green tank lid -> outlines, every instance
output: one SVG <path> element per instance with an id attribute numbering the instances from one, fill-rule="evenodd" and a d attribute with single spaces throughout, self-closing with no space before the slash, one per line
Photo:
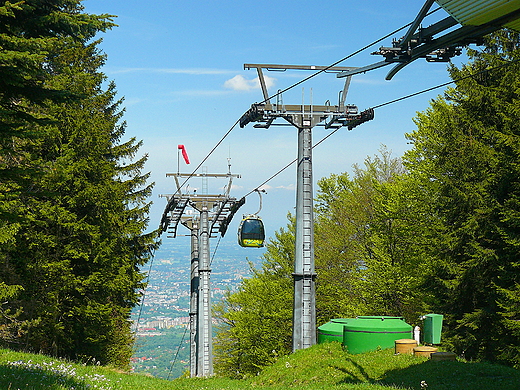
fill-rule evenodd
<path id="1" fill-rule="evenodd" d="M 353 320 L 355 319 L 353 318 L 339 318 L 337 319 L 331 319 L 329 323 L 341 324 L 345 325 L 344 324 Z"/>
<path id="2" fill-rule="evenodd" d="M 412 330 L 412 327 L 404 321 L 402 317 L 381 316 L 360 316 L 346 324 L 346 329 L 353 331 L 378 332 L 407 332 Z"/>

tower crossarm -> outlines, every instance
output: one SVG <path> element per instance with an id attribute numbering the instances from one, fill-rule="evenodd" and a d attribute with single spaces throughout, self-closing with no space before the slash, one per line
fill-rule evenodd
<path id="1" fill-rule="evenodd" d="M 417 59 L 423 58 L 430 62 L 445 62 L 462 53 L 462 48 L 470 44 L 482 45 L 484 36 L 505 27 L 520 31 L 520 5 L 519 1 L 499 2 L 492 0 L 485 0 L 477 2 L 471 1 L 434 0 L 435 1 L 450 15 L 424 28 L 421 25 L 434 2 L 433 0 L 426 0 L 418 14 L 403 38 L 394 40 L 391 47 L 383 47 L 371 54 L 384 56 L 384 60 L 370 65 L 338 73 L 336 77 L 347 77 L 392 64 L 395 64 L 386 77 L 388 81 L 400 70 Z"/>
<path id="2" fill-rule="evenodd" d="M 358 107 L 354 105 L 287 105 L 264 103 L 256 103 L 240 118 L 240 126 L 243 127 L 252 122 L 259 122 L 254 127 L 268 128 L 276 118 L 283 118 L 288 122 L 295 126 L 300 127 L 304 117 L 312 120 L 312 126 L 325 120 L 325 128 L 339 128 L 346 125 L 349 129 L 374 118 L 373 110 L 368 110 L 358 113 Z"/>

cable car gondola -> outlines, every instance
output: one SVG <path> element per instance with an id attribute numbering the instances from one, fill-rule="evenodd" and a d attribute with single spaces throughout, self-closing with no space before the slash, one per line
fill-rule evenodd
<path id="1" fill-rule="evenodd" d="M 258 248 L 263 246 L 265 239 L 265 232 L 263 223 L 261 219 L 256 215 L 245 215 L 242 220 L 239 226 L 238 231 L 238 242 L 240 246 L 245 247 L 251 247 Z"/>
<path id="2" fill-rule="evenodd" d="M 266 191 L 257 189 L 255 191 L 257 192 L 260 198 L 260 206 L 258 211 L 254 214 L 244 215 L 238 229 L 238 242 L 240 246 L 245 247 L 259 248 L 264 246 L 265 236 L 265 231 L 263 223 L 261 219 L 258 215 L 262 208 L 262 197 L 260 191 L 264 192 Z"/>

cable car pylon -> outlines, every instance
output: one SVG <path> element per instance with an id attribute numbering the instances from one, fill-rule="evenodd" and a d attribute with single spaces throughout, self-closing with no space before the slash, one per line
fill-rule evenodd
<path id="1" fill-rule="evenodd" d="M 375 113 L 371 109 L 358 113 L 357 106 L 345 104 L 351 76 L 347 77 L 337 106 L 328 104 L 322 105 L 289 105 L 283 104 L 280 96 L 275 104 L 271 104 L 262 70 L 303 70 L 335 72 L 343 72 L 355 70 L 351 67 L 332 67 L 314 66 L 245 64 L 244 68 L 257 70 L 264 98 L 262 103 L 254 104 L 241 118 L 239 122 L 242 128 L 251 122 L 261 122 L 254 125 L 255 128 L 269 128 L 276 119 L 281 118 L 298 129 L 297 183 L 296 206 L 296 239 L 294 265 L 293 351 L 310 347 L 316 343 L 315 271 L 314 260 L 314 227 L 313 204 L 312 159 L 312 128 L 321 122 L 325 121 L 325 127 L 336 129 L 346 126 L 350 129 L 373 118 Z"/>
<path id="2" fill-rule="evenodd" d="M 168 199 L 161 221 L 160 227 L 161 231 L 170 233 L 169 238 L 176 238 L 179 222 L 191 231 L 191 252 L 190 261 L 191 265 L 190 310 L 190 377 L 208 377 L 213 375 L 213 356 L 211 302 L 210 275 L 211 277 L 209 239 L 215 236 L 218 231 L 223 237 L 228 224 L 232 216 L 244 202 L 242 198 L 238 201 L 229 195 L 233 178 L 240 178 L 240 175 L 226 174 L 211 174 L 204 172 L 188 174 L 178 173 L 165 175 L 174 177 L 177 188 L 173 195 L 161 195 Z M 225 178 L 229 180 L 223 194 L 211 195 L 204 193 L 200 194 L 183 191 L 179 182 L 179 178 L 193 178 L 191 177 L 214 178 Z"/>

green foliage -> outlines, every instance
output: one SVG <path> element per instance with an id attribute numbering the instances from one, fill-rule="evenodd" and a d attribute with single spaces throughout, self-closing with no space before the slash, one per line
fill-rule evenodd
<path id="1" fill-rule="evenodd" d="M 22 289 L 22 287 L 18 285 L 8 285 L 0 281 L 0 342 L 8 342 L 13 340 L 13 338 L 23 335 L 24 331 L 28 324 L 28 322 L 20 321 L 18 318 L 21 313 L 21 308 L 16 311 L 8 309 L 4 309 L 4 306 L 8 304 L 10 300 L 15 298 Z"/>
<path id="2" fill-rule="evenodd" d="M 424 298 L 421 287 L 425 273 L 429 266 L 429 259 L 426 254 L 424 241 L 432 228 L 430 215 L 413 178 L 407 175 L 398 158 L 392 158 L 390 152 L 383 148 L 378 156 L 366 158 L 364 169 L 356 165 L 353 180 L 346 174 L 330 176 L 319 181 L 320 190 L 317 199 L 316 246 L 318 324 L 330 319 L 360 315 L 386 315 L 403 316 L 412 323 L 424 309 Z"/>
<path id="3" fill-rule="evenodd" d="M 132 352 L 133 337 L 130 330 L 129 313 L 139 298 L 137 290 L 143 287 L 143 277 L 138 267 L 146 262 L 155 244 L 155 233 L 144 234 L 149 207 L 146 199 L 151 192 L 147 174 L 141 173 L 147 156 L 133 161 L 141 144 L 134 139 L 124 141 L 125 123 L 121 121 L 123 112 L 112 82 L 104 89 L 105 76 L 99 70 L 106 58 L 91 39 L 95 34 L 112 26 L 109 17 L 83 14 L 80 1 L 28 1 L 15 4 L 1 2 L 0 17 L 5 23 L 0 29 L 0 82 L 8 83 L 0 86 L 0 121 L 10 131 L 2 132 L 0 150 L 0 223 L 6 227 L 0 239 L 4 244 L 0 250 L 0 279 L 8 284 L 22 286 L 23 290 L 7 305 L 12 308 L 23 308 L 19 318 L 30 323 L 23 337 L 12 337 L 9 345 L 62 357 L 85 360 L 93 358 L 104 363 L 127 366 Z M 9 72 L 20 73 L 9 79 Z"/>
<path id="4" fill-rule="evenodd" d="M 81 98 L 65 88 L 58 88 L 49 84 L 49 79 L 55 76 L 55 71 L 50 64 L 55 46 L 65 39 L 70 39 L 80 44 L 89 41 L 98 31 L 105 31 L 113 26 L 110 15 L 91 15 L 83 14 L 80 0 L 52 0 L 43 2 L 38 0 L 15 1 L 0 1 L 0 184 L 0 215 L 3 225 L 7 226 L 9 231 L 14 231 L 10 224 L 15 224 L 21 216 L 16 210 L 21 207 L 17 200 L 20 194 L 35 181 L 34 174 L 39 168 L 27 162 L 27 141 L 39 138 L 41 131 L 38 126 L 53 121 L 49 114 L 41 110 L 50 102 L 62 102 Z"/>
<path id="5" fill-rule="evenodd" d="M 476 76 L 457 82 L 456 88 L 447 90 L 445 97 L 433 101 L 429 109 L 416 117 L 417 130 L 407 136 L 415 146 L 406 155 L 407 165 L 413 175 L 422 179 L 422 186 L 435 195 L 432 202 L 444 229 L 437 246 L 431 247 L 431 254 L 438 259 L 431 275 L 430 291 L 435 297 L 435 310 L 446 314 L 447 338 L 456 350 L 469 358 L 504 362 L 519 367 L 520 328 L 518 324 L 519 304 L 519 222 L 520 172 L 518 163 L 520 158 L 520 79 L 519 75 L 520 43 L 517 33 L 503 31 L 489 37 L 482 51 L 469 50 L 471 62 L 459 69 L 453 66 L 450 70 L 452 78 L 457 79 L 472 74 Z"/>
<path id="6" fill-rule="evenodd" d="M 243 281 L 237 292 L 228 291 L 221 302 L 215 306 L 215 315 L 221 321 L 215 343 L 215 369 L 218 374 L 234 378 L 240 378 L 256 374 L 265 366 L 273 363 L 279 357 L 291 352 L 293 281 L 292 277 L 294 246 L 294 224 L 290 223 L 287 230 L 283 229 L 275 233 L 275 238 L 268 241 L 261 269 L 256 269 L 251 266 L 252 277 Z"/>
<path id="7" fill-rule="evenodd" d="M 425 309 L 424 292 L 421 288 L 430 265 L 424 243 L 432 227 L 431 216 L 413 180 L 406 175 L 399 159 L 392 158 L 387 149 L 382 149 L 380 156 L 366 159 L 364 168 L 356 167 L 354 178 L 350 179 L 347 174 L 335 175 L 320 180 L 316 207 L 315 246 L 317 279 L 316 296 L 317 321 L 319 325 L 333 318 L 349 317 L 359 315 L 390 315 L 403 316 L 414 322 Z M 256 374 L 264 367 L 291 350 L 293 285 L 294 219 L 286 229 L 276 233 L 276 238 L 268 243 L 262 269 L 252 271 L 252 278 L 244 281 L 238 292 L 228 292 L 221 304 L 217 306 L 217 316 L 224 322 L 217 336 L 215 364 L 218 373 L 233 377 Z"/>

